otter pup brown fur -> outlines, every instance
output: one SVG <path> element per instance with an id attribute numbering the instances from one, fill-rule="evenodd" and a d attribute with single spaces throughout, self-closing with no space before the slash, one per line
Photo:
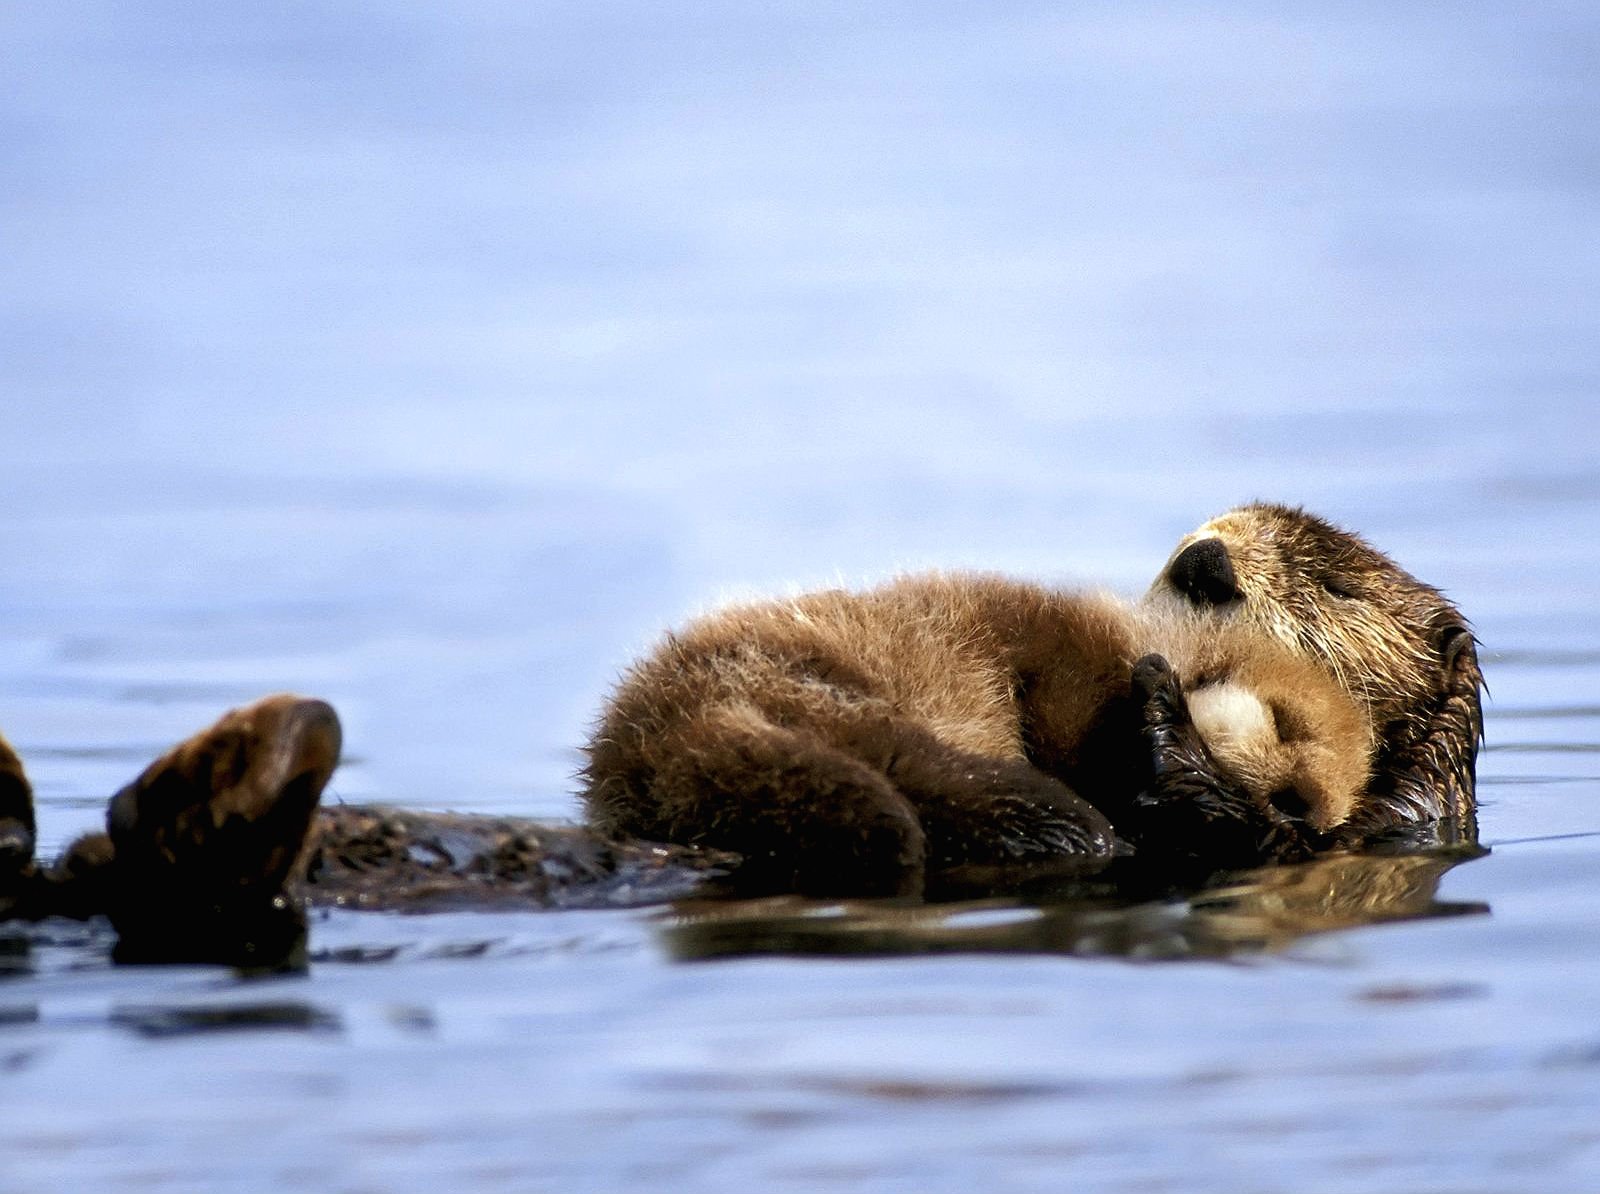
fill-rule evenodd
<path id="1" fill-rule="evenodd" d="M 1131 842 L 1140 852 L 1189 854 L 1223 865 L 1304 854 L 1411 819 L 1429 782 L 1445 784 L 1451 812 L 1470 789 L 1477 730 L 1477 669 L 1465 623 L 1450 604 L 1358 539 L 1298 510 L 1261 504 L 1213 521 L 1182 543 L 1142 607 L 990 577 L 913 577 L 862 594 L 833 591 L 736 608 L 693 623 L 632 669 L 615 692 L 587 748 L 585 802 L 600 832 L 737 850 L 761 883 L 817 891 L 906 890 L 922 869 L 1069 855 L 1105 860 Z"/>

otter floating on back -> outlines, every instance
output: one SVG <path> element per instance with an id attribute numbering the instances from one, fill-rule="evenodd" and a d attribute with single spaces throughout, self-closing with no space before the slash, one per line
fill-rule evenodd
<path id="1" fill-rule="evenodd" d="M 1453 605 L 1360 540 L 1298 510 L 1257 504 L 1220 517 L 1184 539 L 1139 607 L 992 578 L 920 578 L 862 595 L 829 593 L 722 614 L 668 641 L 621 685 L 589 747 L 590 830 L 521 820 L 315 806 L 339 753 L 338 719 L 325 703 L 283 695 L 235 710 L 161 757 L 111 802 L 107 833 L 82 838 L 51 868 L 34 864 L 32 795 L 18 757 L 0 739 L 0 919 L 109 914 L 121 937 L 118 956 L 262 963 L 295 950 L 305 904 L 606 906 L 663 899 L 736 860 L 701 846 L 738 841 L 747 862 L 781 884 L 864 891 L 908 888 L 923 868 L 1050 857 L 1101 865 L 1128 842 L 1157 867 L 1222 869 L 1362 844 L 1398 831 L 1415 844 L 1472 838 L 1481 682 L 1472 635 Z M 829 800 L 853 788 L 883 798 L 864 815 L 829 815 Z M 665 837 L 679 845 L 616 841 L 617 834 Z"/>
<path id="2" fill-rule="evenodd" d="M 608 834 L 736 850 L 758 884 L 825 893 L 915 889 L 924 870 L 1075 855 L 1097 860 L 1132 850 L 1225 866 L 1296 857 L 1442 816 L 1470 817 L 1473 761 L 1480 728 L 1478 667 L 1466 623 L 1446 599 L 1355 537 L 1297 509 L 1255 504 L 1215 519 L 1184 540 L 1141 605 L 989 577 L 932 575 L 904 579 L 861 594 L 834 590 L 730 609 L 693 623 L 635 666 L 620 684 L 587 748 L 585 799 L 593 826 Z"/>

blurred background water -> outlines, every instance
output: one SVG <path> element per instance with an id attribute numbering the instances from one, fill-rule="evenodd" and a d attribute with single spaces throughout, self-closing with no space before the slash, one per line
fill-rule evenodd
<path id="1" fill-rule="evenodd" d="M 165 745 L 259 692 L 291 687 L 337 704 L 350 751 L 331 798 L 570 817 L 574 747 L 615 672 L 665 625 L 730 594 L 962 565 L 1137 590 L 1184 530 L 1249 497 L 1299 502 L 1358 530 L 1454 596 L 1478 626 L 1493 696 L 1480 790 L 1490 856 L 1449 873 L 1441 892 L 1492 914 L 1320 936 L 1269 962 L 1156 966 L 1044 956 L 675 962 L 652 913 L 330 918 L 313 929 L 326 958 L 305 978 L 243 984 L 214 970 L 111 971 L 94 931 L 49 928 L 0 987 L 0 1189 L 573 1189 L 1600 1190 L 1599 597 L 1600 18 L 1587 6 L 878 4 L 102 5 L 0 6 L 0 721 L 35 777 L 47 852 L 98 820 L 105 797 Z"/>

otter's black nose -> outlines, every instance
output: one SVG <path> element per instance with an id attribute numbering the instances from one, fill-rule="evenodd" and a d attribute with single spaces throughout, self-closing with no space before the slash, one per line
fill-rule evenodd
<path id="1" fill-rule="evenodd" d="M 1206 538 L 1196 542 L 1181 552 L 1169 567 L 1168 575 L 1174 587 L 1192 602 L 1201 605 L 1218 605 L 1240 598 L 1236 575 L 1226 548 L 1218 538 Z"/>

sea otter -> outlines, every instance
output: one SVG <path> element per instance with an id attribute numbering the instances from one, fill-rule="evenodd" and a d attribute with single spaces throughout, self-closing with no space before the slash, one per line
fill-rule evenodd
<path id="1" fill-rule="evenodd" d="M 874 819 L 797 843 L 783 834 L 812 827 L 806 807 L 864 774 L 830 756 L 820 787 L 797 785 L 743 844 L 758 864 L 815 865 L 822 881 L 855 864 L 858 891 L 900 885 L 918 862 L 941 865 L 1052 854 L 1096 863 L 1130 842 L 1146 857 L 1238 866 L 1450 823 L 1471 838 L 1480 679 L 1472 635 L 1453 605 L 1360 540 L 1298 510 L 1257 504 L 1220 517 L 1182 541 L 1139 608 L 1005 581 L 959 578 L 899 582 L 882 602 L 829 593 L 763 609 L 778 638 L 731 639 L 677 672 L 672 651 L 695 651 L 693 636 L 679 636 L 634 671 L 703 709 L 708 681 L 736 694 L 748 660 L 792 665 L 770 710 L 733 701 L 722 724 L 739 731 L 752 717 L 839 712 L 839 741 L 892 746 L 879 760 L 883 783 L 917 795 L 916 819 L 883 817 L 899 834 L 884 851 Z M 507 820 L 315 805 L 339 754 L 338 720 L 325 703 L 278 695 L 235 711 L 164 755 L 110 803 L 107 833 L 81 838 L 53 868 L 32 865 L 33 814 L 30 790 L 15 752 L 0 747 L 0 847 L 15 836 L 15 866 L 0 866 L 0 918 L 109 913 L 122 935 L 119 957 L 260 961 L 291 936 L 305 902 L 380 907 L 483 902 L 607 906 L 671 898 L 700 875 L 737 860 L 699 846 L 760 817 L 718 819 L 715 787 L 687 809 L 708 819 L 662 827 L 643 812 L 650 789 L 606 788 L 606 761 L 665 762 L 672 781 L 719 757 L 737 768 L 728 778 L 818 781 L 810 754 L 648 753 L 685 742 L 622 716 L 641 695 L 625 681 L 590 745 L 590 830 Z M 870 680 L 872 641 L 924 687 L 885 727 L 881 697 L 851 689 Z M 798 650 L 811 602 L 849 612 L 837 653 Z M 684 843 L 658 846 L 615 837 L 645 832 Z M 1010 643 L 1009 672 L 992 667 L 996 642 Z M 645 786 L 653 775 L 641 769 L 621 776 Z M 860 861 L 888 857 L 880 873 Z M 903 857 L 920 839 L 921 859 Z"/>
<path id="2" fill-rule="evenodd" d="M 599 832 L 735 850 L 758 884 L 822 893 L 912 890 L 925 869 L 1074 855 L 1094 860 L 1129 851 L 1227 866 L 1296 856 L 1369 837 L 1397 824 L 1468 811 L 1479 719 L 1477 665 L 1469 629 L 1451 604 L 1359 539 L 1297 509 L 1256 504 L 1220 517 L 1185 539 L 1140 606 L 990 577 L 930 576 L 904 579 L 862 594 L 835 590 L 722 611 L 675 633 L 624 677 L 586 748 L 584 800 Z"/>

